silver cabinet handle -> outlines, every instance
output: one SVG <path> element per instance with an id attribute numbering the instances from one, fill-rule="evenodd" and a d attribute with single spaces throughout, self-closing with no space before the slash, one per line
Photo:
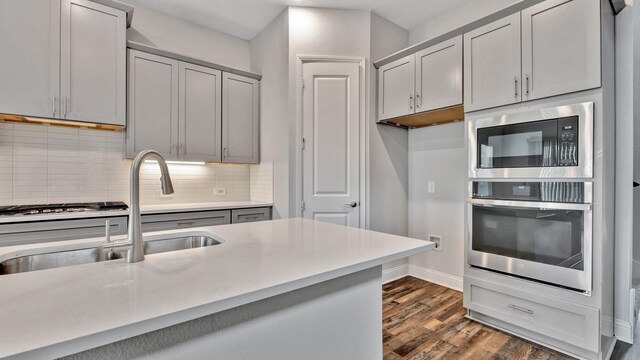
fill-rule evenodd
<path id="1" fill-rule="evenodd" d="M 348 207 L 354 208 L 358 206 L 359 205 L 358 202 L 354 201 L 352 201 L 348 203 L 345 203 L 345 206 L 350 206 Z"/>
<path id="2" fill-rule="evenodd" d="M 516 97 L 517 99 L 518 95 L 518 80 L 516 75 L 515 80 L 515 93 L 514 97 Z"/>
<path id="3" fill-rule="evenodd" d="M 416 100 L 415 98 L 415 108 L 418 109 L 422 103 L 422 98 L 421 100 L 420 94 L 417 93 L 415 96 Z M 419 100 L 421 101 L 418 101 Z"/>
<path id="4" fill-rule="evenodd" d="M 67 113 L 68 99 L 69 98 L 65 97 L 64 102 L 64 113 L 63 117 L 66 118 L 67 118 Z"/>
<path id="5" fill-rule="evenodd" d="M 534 312 L 532 310 L 524 308 L 511 304 L 509 304 L 508 307 L 514 310 L 526 313 L 532 315 Z"/>
<path id="6" fill-rule="evenodd" d="M 228 156 L 228 150 L 225 146 L 225 148 L 223 148 L 223 158 L 227 158 Z"/>
<path id="7" fill-rule="evenodd" d="M 180 144 L 178 148 L 178 155 L 177 153 L 178 158 L 180 158 L 184 156 L 184 148 L 183 144 Z"/>
<path id="8" fill-rule="evenodd" d="M 105 235 L 106 243 L 111 243 L 110 232 L 111 221 L 110 220 L 106 220 L 105 223 Z"/>
<path id="9" fill-rule="evenodd" d="M 413 108 L 413 96 L 414 95 L 410 94 L 409 99 L 409 110 L 412 110 Z"/>
<path id="10" fill-rule="evenodd" d="M 52 115 L 55 119 L 56 111 L 56 98 L 55 94 L 52 94 Z"/>
<path id="11" fill-rule="evenodd" d="M 525 74 L 525 93 L 528 97 L 529 93 L 529 78 L 528 74 Z"/>

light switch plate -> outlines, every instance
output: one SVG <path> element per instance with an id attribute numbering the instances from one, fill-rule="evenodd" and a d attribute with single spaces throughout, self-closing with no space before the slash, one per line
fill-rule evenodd
<path id="1" fill-rule="evenodd" d="M 436 191 L 436 182 L 434 181 L 429 181 L 428 184 L 428 193 L 435 193 Z"/>
<path id="2" fill-rule="evenodd" d="M 214 188 L 214 195 L 217 196 L 225 196 L 226 194 L 226 188 Z"/>

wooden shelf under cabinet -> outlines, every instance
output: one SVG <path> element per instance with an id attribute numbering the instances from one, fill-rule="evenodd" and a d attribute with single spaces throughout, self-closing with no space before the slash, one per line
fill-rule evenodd
<path id="1" fill-rule="evenodd" d="M 415 114 L 408 116 L 390 119 L 386 121 L 387 124 L 391 124 L 399 126 L 404 126 L 410 128 L 418 128 L 436 125 L 440 125 L 462 121 L 464 120 L 464 106 L 460 105 L 422 113 Z"/>

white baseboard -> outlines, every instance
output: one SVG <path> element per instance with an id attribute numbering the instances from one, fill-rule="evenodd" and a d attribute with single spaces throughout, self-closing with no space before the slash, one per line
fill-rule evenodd
<path id="1" fill-rule="evenodd" d="M 384 284 L 399 279 L 408 275 L 446 287 L 458 291 L 462 291 L 463 287 L 463 282 L 462 278 L 430 269 L 410 264 L 403 264 L 395 267 L 383 270 L 382 277 Z"/>
<path id="2" fill-rule="evenodd" d="M 382 275 L 383 284 L 389 283 L 389 282 L 397 280 L 408 275 L 408 270 L 409 264 L 403 264 L 395 267 L 383 270 Z"/>
<path id="3" fill-rule="evenodd" d="M 633 335 L 630 323 L 616 318 L 614 325 L 614 332 L 616 339 L 628 343 L 633 343 Z"/>
<path id="4" fill-rule="evenodd" d="M 430 269 L 421 267 L 414 265 L 409 265 L 408 274 L 426 281 L 428 281 L 454 290 L 461 291 L 463 290 L 463 278 L 444 273 Z"/>

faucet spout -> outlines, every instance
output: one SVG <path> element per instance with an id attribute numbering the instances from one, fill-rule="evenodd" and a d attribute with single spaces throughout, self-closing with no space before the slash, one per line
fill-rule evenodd
<path id="1" fill-rule="evenodd" d="M 161 171 L 161 186 L 163 194 L 172 194 L 174 191 L 167 164 L 162 156 L 157 152 L 153 150 L 144 150 L 135 157 L 131 166 L 130 181 L 130 209 L 128 225 L 128 239 L 132 244 L 132 248 L 127 254 L 127 263 L 138 262 L 144 260 L 144 246 L 141 228 L 140 202 L 139 195 L 139 175 L 141 166 L 145 159 L 149 157 L 156 159 Z"/>

